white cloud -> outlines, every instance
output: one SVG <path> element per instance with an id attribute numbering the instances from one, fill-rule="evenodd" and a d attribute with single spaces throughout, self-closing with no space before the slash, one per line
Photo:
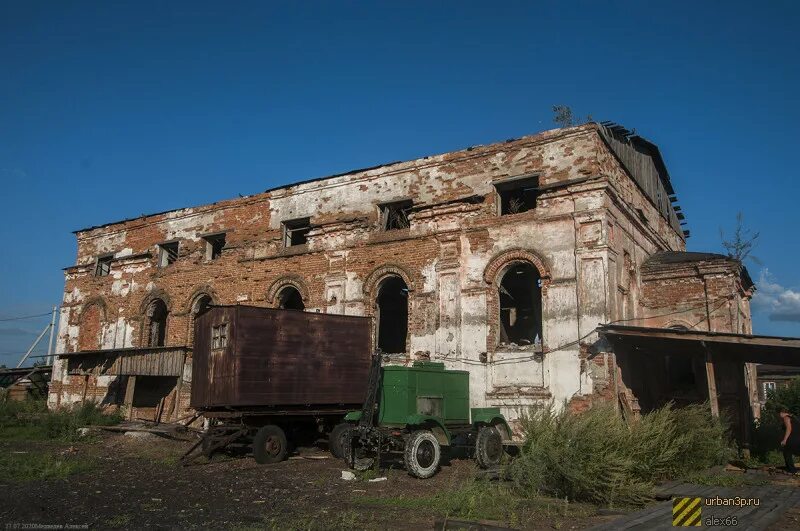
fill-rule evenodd
<path id="1" fill-rule="evenodd" d="M 756 284 L 757 289 L 753 298 L 753 307 L 757 310 L 764 311 L 768 316 L 771 321 L 781 321 L 800 322 L 800 291 L 789 288 L 785 288 L 776 282 L 773 276 L 769 272 L 765 267 L 760 273 L 759 278 Z"/>

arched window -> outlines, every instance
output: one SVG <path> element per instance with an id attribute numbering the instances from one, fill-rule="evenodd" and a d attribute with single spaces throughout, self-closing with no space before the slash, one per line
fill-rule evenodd
<path id="1" fill-rule="evenodd" d="M 386 353 L 406 353 L 406 341 L 408 333 L 408 287 L 402 278 L 398 276 L 389 276 L 380 283 L 376 300 L 377 346 L 380 350 Z"/>
<path id="2" fill-rule="evenodd" d="M 193 345 L 195 322 L 196 317 L 208 310 L 214 302 L 210 295 L 202 294 L 196 298 L 190 309 L 189 326 L 187 337 L 188 337 L 188 345 Z"/>
<path id="3" fill-rule="evenodd" d="M 301 293 L 293 286 L 286 286 L 280 290 L 277 297 L 278 307 L 282 309 L 304 311 L 305 307 Z"/>
<path id="4" fill-rule="evenodd" d="M 515 264 L 509 267 L 503 275 L 498 287 L 499 292 L 500 324 L 499 342 L 521 345 L 542 344 L 542 311 L 541 278 L 537 268 L 528 262 Z"/>
<path id="5" fill-rule="evenodd" d="M 155 299 L 149 305 L 146 312 L 147 324 L 147 336 L 146 346 L 153 347 L 165 345 L 168 310 L 165 302 L 161 299 Z"/>

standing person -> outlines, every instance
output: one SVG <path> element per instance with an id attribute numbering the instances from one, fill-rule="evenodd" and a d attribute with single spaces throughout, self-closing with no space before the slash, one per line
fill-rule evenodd
<path id="1" fill-rule="evenodd" d="M 784 431 L 784 435 L 781 443 L 787 471 L 793 474 L 798 473 L 793 460 L 793 454 L 800 454 L 800 422 L 790 412 L 786 406 L 781 406 L 779 414 L 783 423 Z"/>

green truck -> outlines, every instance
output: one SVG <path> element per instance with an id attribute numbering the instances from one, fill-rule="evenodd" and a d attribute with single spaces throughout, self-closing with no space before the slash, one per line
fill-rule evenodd
<path id="1" fill-rule="evenodd" d="M 352 469 L 365 470 L 380 460 L 382 454 L 402 454 L 406 469 L 412 476 L 424 479 L 433 476 L 437 471 L 443 452 L 458 448 L 467 449 L 483 469 L 499 464 L 507 445 L 511 444 L 512 431 L 498 408 L 470 408 L 469 375 L 468 371 L 446 370 L 443 363 L 417 361 L 411 367 L 397 366 L 381 367 L 380 356 L 375 356 L 370 373 L 367 396 L 362 410 L 348 413 L 343 424 L 335 428 L 332 439 L 332 451 L 344 457 Z"/>

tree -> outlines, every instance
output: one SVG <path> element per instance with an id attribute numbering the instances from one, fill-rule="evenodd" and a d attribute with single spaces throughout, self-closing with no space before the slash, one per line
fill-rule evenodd
<path id="1" fill-rule="evenodd" d="M 569 106 L 561 105 L 556 105 L 552 107 L 554 114 L 553 121 L 561 127 L 570 127 L 576 125 L 573 113 Z"/>
<path id="2" fill-rule="evenodd" d="M 760 233 L 744 227 L 743 212 L 738 212 L 736 219 L 736 226 L 733 234 L 730 240 L 726 239 L 723 231 L 720 227 L 720 235 L 722 244 L 730 258 L 743 262 L 748 258 L 760 265 L 760 260 L 751 254 L 756 245 Z"/>
<path id="3" fill-rule="evenodd" d="M 582 123 L 588 123 L 594 121 L 591 114 L 587 115 L 586 119 L 582 122 L 574 116 L 573 112 L 569 106 L 563 105 L 556 105 L 552 107 L 554 114 L 553 121 L 560 127 L 570 127 L 579 125 Z"/>

